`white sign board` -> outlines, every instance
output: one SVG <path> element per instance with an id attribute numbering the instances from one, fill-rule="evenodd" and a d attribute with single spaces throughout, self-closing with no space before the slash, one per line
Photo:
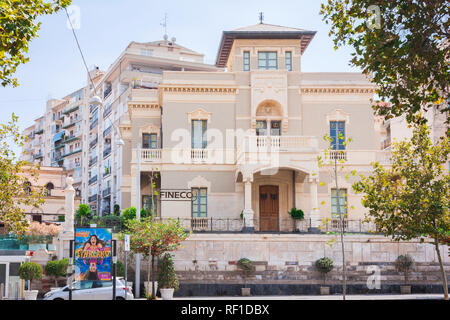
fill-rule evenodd
<path id="1" fill-rule="evenodd" d="M 130 235 L 124 235 L 124 250 L 125 252 L 129 252 L 130 250 Z"/>

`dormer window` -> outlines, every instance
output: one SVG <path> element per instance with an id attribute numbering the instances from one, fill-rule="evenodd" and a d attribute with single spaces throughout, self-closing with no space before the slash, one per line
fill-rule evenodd
<path id="1" fill-rule="evenodd" d="M 277 62 L 277 52 L 265 51 L 260 51 L 262 52 L 258 52 L 258 68 L 262 70 L 274 70 L 278 69 Z"/>

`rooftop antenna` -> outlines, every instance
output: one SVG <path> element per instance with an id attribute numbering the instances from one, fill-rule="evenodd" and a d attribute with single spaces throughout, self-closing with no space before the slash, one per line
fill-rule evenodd
<path id="1" fill-rule="evenodd" d="M 262 12 L 260 12 L 259 15 L 260 24 L 263 24 L 264 17 L 264 13 Z"/>
<path id="2" fill-rule="evenodd" d="M 167 13 L 165 13 L 165 15 L 164 19 L 160 24 L 164 29 L 164 39 L 166 40 L 168 39 L 167 28 Z"/>

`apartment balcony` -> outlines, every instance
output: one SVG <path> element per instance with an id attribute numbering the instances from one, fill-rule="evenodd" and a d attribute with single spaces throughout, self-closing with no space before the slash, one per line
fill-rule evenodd
<path id="1" fill-rule="evenodd" d="M 82 151 L 81 147 L 80 149 L 77 149 L 73 151 L 69 151 L 62 156 L 64 158 L 78 153 L 82 152 Z"/>
<path id="2" fill-rule="evenodd" d="M 41 126 L 41 128 L 38 128 L 34 130 L 34 134 L 37 135 L 41 134 L 45 131 L 44 130 Z"/>
<path id="3" fill-rule="evenodd" d="M 79 137 L 80 133 L 78 132 L 73 135 L 66 137 L 63 142 L 66 144 L 76 140 L 79 140 Z"/>
<path id="4" fill-rule="evenodd" d="M 102 197 L 104 198 L 110 195 L 111 195 L 111 187 L 109 187 L 105 189 L 102 191 Z"/>
<path id="5" fill-rule="evenodd" d="M 90 167 L 97 163 L 97 156 L 95 157 L 90 159 L 89 162 L 89 167 Z"/>
<path id="6" fill-rule="evenodd" d="M 110 155 L 112 150 L 111 146 L 107 147 L 103 152 L 103 157 L 105 158 Z"/>
<path id="7" fill-rule="evenodd" d="M 382 150 L 384 150 L 390 147 L 391 145 L 391 141 L 390 137 L 382 141 Z"/>
<path id="8" fill-rule="evenodd" d="M 103 137 L 105 138 L 111 134 L 112 130 L 112 126 L 109 127 L 103 131 Z"/>
<path id="9" fill-rule="evenodd" d="M 67 121 L 67 122 L 63 124 L 62 128 L 65 129 L 69 128 L 73 126 L 79 121 L 82 119 L 79 117 L 75 117 L 77 118 L 72 119 L 72 121 Z"/>
<path id="10" fill-rule="evenodd" d="M 146 162 L 160 162 L 162 157 L 162 150 L 160 149 L 141 149 L 141 161 Z"/>
<path id="11" fill-rule="evenodd" d="M 79 109 L 79 105 L 81 100 L 79 100 L 72 104 L 63 111 L 62 114 L 67 115 L 78 110 Z"/>
<path id="12" fill-rule="evenodd" d="M 43 156 L 42 152 L 39 153 L 33 156 L 34 159 L 39 159 L 43 158 Z"/>
<path id="13" fill-rule="evenodd" d="M 93 184 L 93 183 L 97 182 L 98 178 L 97 175 L 89 179 L 89 185 Z"/>
<path id="14" fill-rule="evenodd" d="M 97 201 L 97 199 L 98 195 L 96 194 L 88 197 L 88 202 L 91 202 L 89 203 Z"/>
<path id="15" fill-rule="evenodd" d="M 96 145 L 97 145 L 98 141 L 98 136 L 90 142 L 89 147 L 92 148 Z"/>
<path id="16" fill-rule="evenodd" d="M 104 178 L 110 175 L 111 173 L 111 168 L 109 167 L 105 167 L 105 173 L 104 171 L 103 176 Z"/>
<path id="17" fill-rule="evenodd" d="M 112 112 L 112 105 L 110 105 L 104 109 L 103 113 L 103 117 L 104 119 L 109 116 Z"/>
<path id="18" fill-rule="evenodd" d="M 70 163 L 66 166 L 65 167 L 66 170 L 69 171 L 77 168 L 81 168 L 81 163 L 78 163 L 72 162 Z"/>
<path id="19" fill-rule="evenodd" d="M 94 105 L 90 105 L 90 113 L 92 113 L 99 108 L 97 107 L 99 106 Z"/>
<path id="20" fill-rule="evenodd" d="M 104 91 L 104 99 L 106 99 L 112 92 L 112 85 L 111 87 L 107 87 Z"/>
<path id="21" fill-rule="evenodd" d="M 90 130 L 93 130 L 98 124 L 98 119 L 96 119 L 92 121 L 92 119 L 90 125 Z"/>

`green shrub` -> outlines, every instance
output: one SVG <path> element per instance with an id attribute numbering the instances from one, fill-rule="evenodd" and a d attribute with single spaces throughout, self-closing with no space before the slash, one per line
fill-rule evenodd
<path id="1" fill-rule="evenodd" d="M 116 264 L 116 273 L 118 277 L 125 277 L 125 268 L 124 264 L 120 261 L 118 260 Z"/>
<path id="2" fill-rule="evenodd" d="M 24 262 L 19 268 L 18 272 L 21 279 L 30 281 L 30 289 L 31 287 L 31 282 L 34 280 L 43 278 L 42 277 L 42 267 L 38 264 L 31 262 Z"/>
<path id="3" fill-rule="evenodd" d="M 115 216 L 120 216 L 121 212 L 120 210 L 120 206 L 117 204 L 115 204 L 114 207 L 113 212 Z"/>
<path id="4" fill-rule="evenodd" d="M 324 257 L 315 261 L 315 266 L 318 271 L 323 274 L 326 274 L 330 272 L 334 267 L 333 262 L 330 258 Z"/>
<path id="5" fill-rule="evenodd" d="M 247 258 L 242 258 L 237 262 L 237 266 L 240 270 L 245 271 L 251 271 L 253 270 L 252 261 Z"/>
<path id="6" fill-rule="evenodd" d="M 304 218 L 304 212 L 300 209 L 296 209 L 294 206 L 289 212 L 289 213 L 293 219 L 303 220 Z"/>
<path id="7" fill-rule="evenodd" d="M 135 207 L 131 207 L 124 210 L 121 216 L 122 226 L 123 227 L 127 226 L 126 225 L 126 222 L 130 220 L 136 219 L 136 209 Z"/>
<path id="8" fill-rule="evenodd" d="M 159 273 L 158 276 L 158 284 L 159 288 L 173 288 L 176 292 L 179 287 L 179 283 L 176 275 L 173 263 L 172 256 L 167 252 L 158 262 L 158 269 Z"/>
<path id="9" fill-rule="evenodd" d="M 67 259 L 48 261 L 44 269 L 45 269 L 45 274 L 48 276 L 54 277 L 55 285 L 56 287 L 57 285 L 57 277 L 62 277 L 66 276 L 67 272 L 67 268 L 69 264 L 69 259 L 65 258 Z"/>

